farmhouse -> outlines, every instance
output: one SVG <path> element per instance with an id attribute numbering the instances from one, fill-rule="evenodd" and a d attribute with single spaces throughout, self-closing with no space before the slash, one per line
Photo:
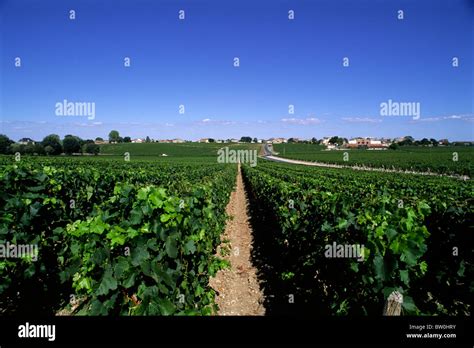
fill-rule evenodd
<path id="1" fill-rule="evenodd" d="M 376 149 L 380 149 L 387 148 L 387 144 L 382 142 L 381 140 L 377 140 L 369 138 L 356 138 L 348 141 L 346 145 L 347 148 L 359 148 Z"/>
<path id="2" fill-rule="evenodd" d="M 286 143 L 288 142 L 286 138 L 271 138 L 267 140 L 267 143 L 274 144 L 279 144 Z"/>
<path id="3" fill-rule="evenodd" d="M 35 141 L 30 138 L 23 138 L 19 140 L 18 143 L 19 144 L 25 145 L 29 144 L 33 144 L 34 146 L 35 142 Z"/>
<path id="4" fill-rule="evenodd" d="M 325 146 L 329 145 L 329 142 L 331 138 L 334 138 L 332 137 L 325 137 L 321 140 L 321 144 L 323 145 L 327 145 Z"/>

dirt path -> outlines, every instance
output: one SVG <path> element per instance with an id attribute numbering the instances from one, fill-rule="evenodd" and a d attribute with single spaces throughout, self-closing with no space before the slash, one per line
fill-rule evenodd
<path id="1" fill-rule="evenodd" d="M 229 243 L 224 242 L 218 249 L 219 256 L 222 249 L 227 250 L 227 254 L 224 258 L 230 261 L 231 265 L 230 269 L 222 270 L 217 273 L 216 277 L 210 279 L 210 284 L 217 292 L 216 301 L 219 306 L 219 310 L 218 315 L 264 315 L 265 311 L 263 305 L 263 297 L 256 274 L 256 269 L 251 262 L 251 250 L 253 241 L 252 232 L 247 211 L 247 199 L 244 188 L 240 167 L 239 164 L 236 189 L 232 194 L 227 208 L 227 212 L 231 218 L 228 222 L 224 233 L 220 240 L 225 241 L 229 241 Z"/>

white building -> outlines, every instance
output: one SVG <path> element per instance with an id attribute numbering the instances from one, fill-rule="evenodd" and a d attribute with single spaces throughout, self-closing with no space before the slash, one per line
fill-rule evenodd
<path id="1" fill-rule="evenodd" d="M 19 144 L 23 145 L 32 144 L 34 145 L 35 143 L 35 141 L 30 138 L 23 138 L 19 140 L 18 143 Z"/>
<path id="2" fill-rule="evenodd" d="M 321 140 L 321 144 L 326 145 L 326 146 L 329 145 L 329 140 L 333 137 L 325 137 Z"/>
<path id="3" fill-rule="evenodd" d="M 266 141 L 268 143 L 275 144 L 279 144 L 286 143 L 289 141 L 285 138 L 271 138 Z"/>

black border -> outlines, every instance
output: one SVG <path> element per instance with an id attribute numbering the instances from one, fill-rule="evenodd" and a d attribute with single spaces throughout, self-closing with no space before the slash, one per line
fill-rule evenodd
<path id="1" fill-rule="evenodd" d="M 471 317 L 338 317 L 313 318 L 286 317 L 177 317 L 66 317 L 24 318 L 0 317 L 0 348 L 7 348 L 14 345 L 52 346 L 76 344 L 83 345 L 106 344 L 136 346 L 145 344 L 162 345 L 197 345 L 258 344 L 282 344 L 292 346 L 296 344 L 341 344 L 352 345 L 357 344 L 396 345 L 405 344 L 418 346 L 459 345 L 472 347 L 474 342 L 474 325 Z M 18 326 L 26 323 L 35 324 L 56 324 L 56 340 L 50 343 L 46 338 L 18 338 Z M 429 325 L 457 325 L 455 330 L 426 330 L 421 333 L 456 333 L 457 338 L 429 339 L 406 339 L 406 333 L 420 333 L 419 331 L 409 329 L 409 325 Z"/>

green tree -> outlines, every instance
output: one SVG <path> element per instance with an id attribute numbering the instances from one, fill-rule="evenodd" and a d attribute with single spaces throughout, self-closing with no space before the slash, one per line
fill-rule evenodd
<path id="1" fill-rule="evenodd" d="M 100 153 L 100 146 L 96 144 L 92 143 L 86 143 L 83 147 L 83 152 L 86 153 L 97 155 Z"/>
<path id="2" fill-rule="evenodd" d="M 10 145 L 14 143 L 14 141 L 13 141 L 6 136 L 7 135 L 0 134 L 0 153 L 3 154 L 7 154 L 9 149 Z"/>
<path id="3" fill-rule="evenodd" d="M 397 143 L 394 143 L 390 144 L 388 148 L 392 150 L 396 150 L 400 147 L 399 146 Z"/>
<path id="4" fill-rule="evenodd" d="M 61 143 L 60 138 L 58 135 L 54 134 L 50 134 L 43 139 L 42 144 L 45 148 L 45 152 L 49 155 L 58 155 L 62 153 L 62 147 Z"/>
<path id="5" fill-rule="evenodd" d="M 63 140 L 63 148 L 65 153 L 68 154 L 77 153 L 81 151 L 81 143 L 80 138 L 70 135 L 66 136 Z"/>
<path id="6" fill-rule="evenodd" d="M 120 136 L 118 131 L 116 130 L 112 130 L 109 134 L 109 142 L 114 142 L 118 143 L 120 139 Z"/>
<path id="7" fill-rule="evenodd" d="M 130 143 L 131 142 L 131 138 L 128 136 L 127 136 L 123 138 L 123 142 L 126 143 Z"/>
<path id="8" fill-rule="evenodd" d="M 337 136 L 333 136 L 335 137 L 330 138 L 329 143 L 332 144 L 336 145 L 337 144 L 339 146 L 343 144 L 344 143 L 344 139 Z"/>
<path id="9" fill-rule="evenodd" d="M 152 142 L 151 141 L 149 136 L 146 136 L 145 142 L 148 143 Z"/>
<path id="10" fill-rule="evenodd" d="M 34 154 L 43 155 L 45 154 L 45 151 L 43 145 L 40 143 L 36 143 L 32 146 L 34 146 L 34 152 L 33 152 Z"/>
<path id="11" fill-rule="evenodd" d="M 242 138 L 241 136 L 240 142 L 251 143 L 252 139 L 251 137 L 247 136 L 243 136 Z"/>
<path id="12" fill-rule="evenodd" d="M 405 136 L 403 141 L 399 142 L 399 144 L 400 146 L 413 145 L 415 140 L 414 139 L 413 137 L 409 136 Z"/>
<path id="13" fill-rule="evenodd" d="M 44 147 L 45 153 L 47 155 L 54 155 L 54 148 L 52 146 L 48 145 Z"/>
<path id="14" fill-rule="evenodd" d="M 9 153 L 13 154 L 17 153 L 24 154 L 24 146 L 20 144 L 16 143 L 13 143 L 9 146 L 8 151 Z"/>
<path id="15" fill-rule="evenodd" d="M 424 146 L 431 144 L 431 143 L 427 138 L 423 138 L 420 142 L 421 145 L 426 145 Z"/>
<path id="16" fill-rule="evenodd" d="M 35 146 L 31 143 L 27 143 L 27 144 L 22 146 L 22 151 L 21 153 L 32 155 L 35 153 Z"/>

